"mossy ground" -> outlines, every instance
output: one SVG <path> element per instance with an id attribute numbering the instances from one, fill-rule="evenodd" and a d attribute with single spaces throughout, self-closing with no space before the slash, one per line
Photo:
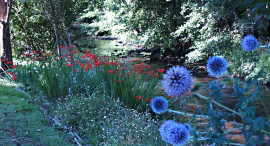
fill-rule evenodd
<path id="1" fill-rule="evenodd" d="M 40 109 L 38 104 L 32 103 L 30 99 L 25 95 L 16 90 L 15 89 L 14 85 L 8 83 L 0 79 L 0 140 L 0 145 L 72 145 L 71 139 L 68 134 L 63 131 L 55 130 L 52 124 L 48 118 L 44 115 L 42 110 Z"/>

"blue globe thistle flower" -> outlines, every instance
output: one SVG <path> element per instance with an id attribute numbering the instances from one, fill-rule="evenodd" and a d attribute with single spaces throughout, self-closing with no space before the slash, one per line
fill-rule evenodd
<path id="1" fill-rule="evenodd" d="M 160 128 L 160 133 L 163 140 L 171 144 L 176 145 L 181 145 L 186 144 L 189 136 L 189 132 L 190 132 L 183 124 L 175 122 L 176 121 L 169 120 L 162 124 Z"/>
<path id="2" fill-rule="evenodd" d="M 157 114 L 159 114 L 163 113 L 167 110 L 168 106 L 168 102 L 165 98 L 161 97 L 157 97 L 153 99 L 151 103 L 151 107 L 153 111 Z"/>
<path id="3" fill-rule="evenodd" d="M 210 57 L 207 62 L 207 70 L 211 76 L 218 77 L 219 77 L 225 74 L 227 70 L 228 66 L 228 64 L 225 58 L 220 56 L 212 56 L 214 57 Z"/>
<path id="4" fill-rule="evenodd" d="M 254 36 L 250 35 L 248 35 L 243 38 L 241 43 L 243 50 L 248 51 L 252 51 L 256 49 L 258 45 L 258 41 L 257 40 Z"/>
<path id="5" fill-rule="evenodd" d="M 170 96 L 175 97 L 181 95 L 182 95 L 190 90 L 193 84 L 192 78 L 191 74 L 186 68 L 177 66 L 173 66 L 173 67 L 169 69 L 166 73 L 167 74 L 163 74 L 163 78 L 162 82 L 161 82 L 164 88 L 166 93 Z"/>

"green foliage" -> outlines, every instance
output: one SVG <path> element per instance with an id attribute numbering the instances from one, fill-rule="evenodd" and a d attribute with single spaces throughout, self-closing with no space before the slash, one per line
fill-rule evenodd
<path id="1" fill-rule="evenodd" d="M 25 52 L 36 51 L 39 53 L 42 51 L 51 50 L 56 50 L 55 40 L 55 36 L 52 24 L 51 12 L 51 8 L 48 1 L 36 0 L 26 0 L 24 1 L 13 1 L 11 13 L 10 18 L 10 25 L 11 33 L 12 47 L 14 50 L 17 57 L 21 57 Z M 68 30 L 72 22 L 76 20 L 77 16 L 81 12 L 88 6 L 85 0 L 59 0 L 61 7 L 61 14 L 64 19 L 66 26 L 68 26 Z M 59 33 L 65 34 L 61 23 L 59 19 L 57 19 L 58 29 Z M 63 38 L 66 39 L 65 35 L 63 35 Z"/>

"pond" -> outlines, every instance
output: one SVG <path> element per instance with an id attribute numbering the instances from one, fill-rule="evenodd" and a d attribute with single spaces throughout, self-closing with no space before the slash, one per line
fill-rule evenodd
<path id="1" fill-rule="evenodd" d="M 86 50 L 89 50 L 90 52 L 99 56 L 109 56 L 112 54 L 118 57 L 120 61 L 133 61 L 139 58 L 142 62 L 146 63 L 154 68 L 161 68 L 168 69 L 169 67 L 166 63 L 160 60 L 153 60 L 155 61 L 150 60 L 149 55 L 152 53 L 148 52 L 142 52 L 135 47 L 130 44 L 123 44 L 123 43 L 116 40 L 107 38 L 105 39 L 95 39 L 91 37 L 83 37 L 79 39 L 77 39 L 74 43 L 74 48 L 79 50 L 81 54 L 78 55 L 82 57 L 84 53 L 85 55 Z M 203 73 L 197 73 L 196 70 L 192 72 L 194 77 L 194 82 L 199 83 L 206 83 L 212 80 L 214 80 L 214 78 L 212 78 L 207 75 L 200 75 Z M 264 101 L 268 110 L 269 114 L 270 112 L 270 90 L 266 88 L 268 87 L 262 86 L 262 92 L 264 96 Z M 229 95 L 234 92 L 232 86 L 228 85 L 221 91 L 224 91 L 226 97 L 227 96 L 231 96 Z M 206 91 L 206 86 L 198 91 L 201 94 L 207 96 L 209 92 Z M 260 107 L 258 110 L 259 111 L 259 115 L 264 115 L 264 110 L 261 104 L 257 103 Z M 226 101 L 225 105 L 230 105 L 233 100 L 229 100 L 229 102 Z"/>

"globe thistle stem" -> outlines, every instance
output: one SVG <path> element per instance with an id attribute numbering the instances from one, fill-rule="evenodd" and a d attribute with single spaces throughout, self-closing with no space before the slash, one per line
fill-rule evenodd
<path id="1" fill-rule="evenodd" d="M 194 115 L 194 114 L 191 114 L 182 112 L 169 109 L 167 109 L 168 112 L 180 114 L 186 116 L 193 117 Z M 200 118 L 209 119 L 209 116 L 203 115 L 196 115 L 195 113 L 195 116 L 196 118 Z"/>
<path id="2" fill-rule="evenodd" d="M 231 112 L 236 115 L 240 116 L 242 119 L 242 115 L 239 113 L 225 106 L 224 106 L 221 104 L 213 100 L 208 97 L 206 97 L 200 94 L 193 92 L 194 95 L 200 98 L 208 101 L 209 99 L 210 101 L 211 102 L 218 106 Z"/>

